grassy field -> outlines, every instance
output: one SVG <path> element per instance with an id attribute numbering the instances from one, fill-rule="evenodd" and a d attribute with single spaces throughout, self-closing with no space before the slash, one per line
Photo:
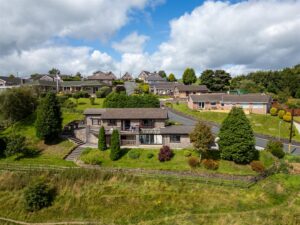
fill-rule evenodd
<path id="1" fill-rule="evenodd" d="M 290 124 L 283 121 L 280 123 L 281 120 L 277 117 L 269 116 L 271 115 L 265 115 L 251 114 L 247 116 L 251 123 L 254 132 L 262 134 L 269 135 L 276 137 L 279 137 L 279 125 L 280 127 L 280 135 L 283 138 L 289 138 L 289 132 Z M 226 117 L 228 113 L 217 112 L 213 112 L 207 111 L 201 112 L 194 110 L 189 109 L 186 104 L 173 104 L 173 109 L 177 110 L 186 114 L 202 120 L 214 122 L 221 124 Z M 296 131 L 296 135 L 292 138 L 295 140 L 300 141 L 300 134 Z"/>
<path id="2" fill-rule="evenodd" d="M 145 225 L 168 224 L 224 224 L 246 225 L 258 224 L 263 225 L 278 224 L 296 224 L 296 216 L 299 220 L 300 204 L 300 179 L 296 176 L 280 174 L 267 178 L 249 189 L 244 189 L 200 183 L 192 180 L 177 179 L 162 177 L 139 177 L 122 174 L 113 174 L 96 171 L 66 172 L 56 174 L 46 173 L 27 174 L 18 172 L 0 172 L 0 217 L 4 217 L 23 221 L 34 222 L 87 221 L 96 221 L 100 224 L 136 224 Z M 37 177 L 45 177 L 50 184 L 56 188 L 57 195 L 52 206 L 36 212 L 29 213 L 24 209 L 23 198 L 23 189 Z"/>
<path id="3" fill-rule="evenodd" d="M 98 160 L 101 167 L 128 168 L 140 168 L 147 169 L 166 170 L 187 171 L 192 170 L 188 164 L 188 157 L 184 157 L 184 150 L 174 150 L 174 157 L 170 161 L 164 162 L 160 162 L 158 159 L 158 149 L 136 149 L 142 155 L 137 159 L 131 159 L 128 154 L 128 149 L 123 149 L 124 153 L 120 160 L 115 161 L 111 161 L 109 157 L 110 151 L 101 151 L 97 149 L 92 149 L 88 154 L 82 154 L 81 159 L 86 162 L 93 160 L 94 161 Z M 251 169 L 250 165 L 239 165 L 232 162 L 223 160 L 219 160 L 219 167 L 217 171 L 208 170 L 201 166 L 194 170 L 195 172 L 218 173 L 230 174 L 247 175 L 252 175 L 257 174 Z M 270 153 L 263 151 L 261 155 L 260 159 L 266 167 L 271 166 L 274 161 L 274 157 Z M 151 159 L 147 158 L 147 154 L 151 153 L 154 155 Z"/>

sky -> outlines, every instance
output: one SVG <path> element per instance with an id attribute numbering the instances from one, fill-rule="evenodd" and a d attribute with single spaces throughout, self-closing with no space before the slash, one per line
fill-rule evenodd
<path id="1" fill-rule="evenodd" d="M 198 76 L 204 69 L 223 69 L 234 75 L 245 74 L 252 71 L 261 70 L 278 69 L 295 65 L 300 63 L 300 0 L 276 0 L 212 1 L 190 0 L 27 0 L 0 0 L 0 75 L 14 74 L 20 76 L 26 77 L 34 73 L 46 73 L 52 68 L 58 68 L 62 74 L 74 74 L 78 72 L 85 76 L 91 75 L 95 71 L 112 71 L 118 76 L 127 72 L 136 77 L 142 70 L 153 71 L 165 70 L 167 74 L 173 73 L 180 79 L 185 68 L 190 67 L 194 68 Z"/>

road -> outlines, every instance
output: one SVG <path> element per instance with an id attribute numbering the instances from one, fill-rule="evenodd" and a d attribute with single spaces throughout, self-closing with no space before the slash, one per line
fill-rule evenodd
<path id="1" fill-rule="evenodd" d="M 176 121 L 182 124 L 183 125 L 193 126 L 196 124 L 196 120 L 192 120 L 192 119 L 185 117 L 173 112 L 168 110 L 168 116 L 170 120 Z M 262 149 L 266 147 L 268 140 L 260 137 L 255 137 L 256 141 L 256 148 L 258 149 Z M 300 155 L 300 146 L 292 145 L 291 146 L 291 152 L 296 155 Z M 212 131 L 215 135 L 216 134 L 219 132 L 219 127 L 215 126 L 212 126 Z M 288 144 L 284 144 L 284 148 L 287 153 L 289 149 L 289 145 Z"/>

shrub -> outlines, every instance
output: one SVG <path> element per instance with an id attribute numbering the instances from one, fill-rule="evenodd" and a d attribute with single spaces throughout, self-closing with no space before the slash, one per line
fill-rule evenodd
<path id="1" fill-rule="evenodd" d="M 91 105 L 95 105 L 95 98 L 93 97 L 91 97 L 89 98 L 90 102 Z"/>
<path id="2" fill-rule="evenodd" d="M 60 95 L 62 96 L 57 96 L 57 99 L 60 105 L 63 105 L 64 104 L 67 99 L 68 101 L 68 96 L 64 95 Z"/>
<path id="3" fill-rule="evenodd" d="M 265 168 L 261 161 L 252 161 L 250 164 L 251 167 L 253 171 L 260 173 L 264 172 L 265 170 Z"/>
<path id="4" fill-rule="evenodd" d="M 285 155 L 285 153 L 283 149 L 283 144 L 279 141 L 270 140 L 267 145 L 266 148 L 266 150 L 272 153 L 275 157 L 279 158 L 279 159 L 284 157 Z"/>
<path id="5" fill-rule="evenodd" d="M 278 116 L 281 120 L 285 114 L 285 110 L 279 110 L 278 112 Z"/>
<path id="6" fill-rule="evenodd" d="M 147 158 L 150 159 L 154 157 L 154 154 L 152 153 L 147 153 Z"/>
<path id="7" fill-rule="evenodd" d="M 160 150 L 158 157 L 159 161 L 162 162 L 168 161 L 171 160 L 171 159 L 173 156 L 174 155 L 172 150 L 171 150 L 169 146 L 163 146 Z"/>
<path id="8" fill-rule="evenodd" d="M 200 162 L 204 165 L 204 166 L 206 169 L 213 170 L 217 170 L 219 168 L 219 164 L 218 161 L 210 159 L 205 159 Z"/>
<path id="9" fill-rule="evenodd" d="M 120 142 L 119 131 L 117 130 L 113 130 L 111 137 L 111 141 L 110 148 L 111 149 L 110 154 L 110 159 L 114 161 L 119 159 L 121 156 Z"/>
<path id="10" fill-rule="evenodd" d="M 136 149 L 131 149 L 128 153 L 129 158 L 134 159 L 138 159 L 139 158 L 141 154 L 140 150 Z"/>
<path id="11" fill-rule="evenodd" d="M 88 92 L 84 91 L 81 91 L 77 92 L 72 95 L 72 97 L 76 99 L 83 98 L 89 98 L 90 96 Z"/>
<path id="12" fill-rule="evenodd" d="M 191 157 L 188 159 L 188 163 L 191 168 L 195 168 L 199 166 L 200 165 L 200 161 L 198 157 Z"/>
<path id="13" fill-rule="evenodd" d="M 62 107 L 69 109 L 73 109 L 77 106 L 76 105 L 72 100 L 67 99 L 63 104 Z"/>
<path id="14" fill-rule="evenodd" d="M 192 155 L 192 152 L 189 150 L 184 150 L 183 156 L 184 155 L 186 157 L 188 157 Z"/>
<path id="15" fill-rule="evenodd" d="M 26 210 L 31 211 L 36 211 L 49 206 L 51 205 L 53 201 L 55 196 L 55 192 L 53 188 L 51 188 L 42 180 L 38 180 L 27 187 L 24 192 L 24 197 Z"/>
<path id="16" fill-rule="evenodd" d="M 288 112 L 283 116 L 283 120 L 286 122 L 291 122 L 292 118 L 292 116 L 290 112 Z"/>
<path id="17" fill-rule="evenodd" d="M 277 116 L 278 111 L 277 108 L 273 107 L 270 109 L 270 114 L 273 116 Z"/>
<path id="18" fill-rule="evenodd" d="M 5 156 L 8 157 L 14 155 L 18 153 L 25 153 L 26 149 L 26 139 L 24 136 L 17 134 L 10 134 L 12 135 L 8 136 L 6 146 L 5 152 Z"/>
<path id="19" fill-rule="evenodd" d="M 112 89 L 110 87 L 106 86 L 103 87 L 99 89 L 100 90 L 96 92 L 96 94 L 97 98 L 104 98 L 108 96 L 106 95 L 109 95 L 112 91 Z"/>
<path id="20" fill-rule="evenodd" d="M 95 149 L 87 148 L 81 153 L 80 157 L 80 161 L 81 159 L 85 164 L 96 165 L 100 165 L 102 163 L 101 159 L 101 155 L 99 150 Z"/>
<path id="21" fill-rule="evenodd" d="M 195 149 L 200 152 L 204 152 L 208 151 L 210 147 L 214 142 L 214 136 L 211 131 L 211 127 L 209 126 L 205 123 L 201 121 L 199 121 L 196 125 L 194 129 L 190 135 L 190 139 Z"/>

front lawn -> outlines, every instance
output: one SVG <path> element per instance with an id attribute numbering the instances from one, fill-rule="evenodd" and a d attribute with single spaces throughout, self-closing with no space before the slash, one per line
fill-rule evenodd
<path id="1" fill-rule="evenodd" d="M 184 157 L 184 150 L 174 150 L 175 155 L 170 161 L 164 162 L 160 162 L 158 159 L 158 149 L 134 149 L 140 152 L 140 157 L 136 159 L 130 158 L 128 154 L 129 149 L 123 149 L 123 155 L 118 161 L 113 161 L 109 158 L 110 150 L 102 151 L 96 149 L 92 149 L 87 152 L 84 152 L 80 158 L 84 162 L 88 163 L 91 161 L 98 161 L 94 164 L 98 164 L 102 167 L 127 168 L 138 168 L 145 169 L 164 170 L 187 171 L 192 170 L 188 164 L 188 157 Z M 252 175 L 256 174 L 249 165 L 239 165 L 232 162 L 223 160 L 219 160 L 219 166 L 218 170 L 214 171 L 205 169 L 203 166 L 198 167 L 195 171 L 200 172 L 214 172 L 228 174 L 248 175 Z M 266 167 L 271 166 L 274 161 L 274 156 L 273 158 L 269 152 L 263 152 L 260 159 Z M 147 157 L 149 153 L 153 154 L 152 158 Z M 96 157 L 96 160 L 91 158 Z"/>
<path id="2" fill-rule="evenodd" d="M 250 121 L 253 129 L 255 133 L 259 133 L 276 137 L 279 137 L 279 126 L 280 128 L 280 134 L 281 138 L 289 138 L 290 123 L 285 122 L 276 117 L 269 115 L 250 114 L 246 116 Z M 173 109 L 194 117 L 201 120 L 214 122 L 220 124 L 221 124 L 223 120 L 227 117 L 227 113 L 207 111 L 202 111 L 204 112 L 189 109 L 186 104 L 172 104 Z M 295 128 L 295 136 L 292 138 L 295 140 L 300 141 L 300 136 L 297 130 Z"/>

